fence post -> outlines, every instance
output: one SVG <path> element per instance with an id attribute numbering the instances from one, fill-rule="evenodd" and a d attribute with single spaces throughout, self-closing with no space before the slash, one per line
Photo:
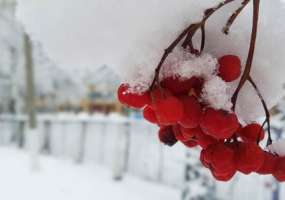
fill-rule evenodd
<path id="1" fill-rule="evenodd" d="M 126 122 L 122 124 L 123 128 L 123 132 L 122 134 L 119 132 L 114 134 L 117 134 L 117 139 L 115 140 L 116 142 L 114 150 L 113 167 L 113 179 L 118 181 L 123 179 L 123 175 L 126 170 L 127 172 L 129 155 L 130 135 L 130 122 Z"/>
<path id="2" fill-rule="evenodd" d="M 24 134 L 25 126 L 25 120 L 19 120 L 19 128 L 18 137 L 17 135 L 18 148 L 20 148 L 20 149 L 24 148 L 25 140 L 25 135 L 24 137 L 25 133 Z"/>
<path id="3" fill-rule="evenodd" d="M 129 121 L 124 124 L 125 128 L 123 129 L 125 129 L 124 134 L 125 139 L 124 150 L 124 158 L 123 156 L 124 162 L 123 161 L 124 165 L 123 169 L 125 173 L 126 172 L 128 171 L 128 167 L 130 152 L 130 141 L 131 143 L 130 137 L 131 131 L 130 133 L 131 129 L 130 131 L 131 125 Z"/>
<path id="4" fill-rule="evenodd" d="M 44 135 L 43 142 L 42 151 L 48 154 L 51 154 L 51 146 L 50 142 L 51 126 L 51 122 L 50 120 L 46 120 L 42 123 L 44 123 Z"/>
<path id="5" fill-rule="evenodd" d="M 88 125 L 86 121 L 82 121 L 81 125 L 82 129 L 81 127 L 81 132 L 79 141 L 79 145 L 78 154 L 76 159 L 76 163 L 80 164 L 81 163 L 83 162 L 85 154 L 85 149 L 86 139 L 87 125 Z"/>

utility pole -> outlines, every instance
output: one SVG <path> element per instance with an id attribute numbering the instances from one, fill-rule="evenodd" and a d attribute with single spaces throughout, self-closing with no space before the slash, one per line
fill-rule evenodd
<path id="1" fill-rule="evenodd" d="M 36 129 L 37 125 L 36 120 L 35 101 L 35 97 L 34 78 L 33 59 L 31 42 L 29 36 L 26 34 L 24 34 L 24 47 L 25 57 L 26 77 L 27 96 L 26 99 L 26 105 L 28 116 L 28 121 L 30 130 L 31 129 Z"/>
<path id="2" fill-rule="evenodd" d="M 29 148 L 31 152 L 31 166 L 33 170 L 35 170 L 39 169 L 39 134 L 37 131 L 36 109 L 35 106 L 35 86 L 34 82 L 33 55 L 32 44 L 28 34 L 24 33 L 24 51 L 25 57 L 26 79 L 26 89 L 27 93 L 26 98 L 26 105 L 28 117 L 28 124 L 27 135 Z"/>

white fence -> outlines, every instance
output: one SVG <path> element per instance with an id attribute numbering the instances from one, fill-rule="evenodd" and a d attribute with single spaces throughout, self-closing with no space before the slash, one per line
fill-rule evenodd
<path id="1" fill-rule="evenodd" d="M 53 155 L 57 157 L 71 159 L 78 163 L 85 162 L 92 162 L 110 167 L 119 175 L 123 171 L 142 177 L 149 180 L 160 182 L 170 185 L 181 186 L 183 182 L 185 148 L 179 145 L 173 148 L 169 148 L 164 146 L 159 143 L 157 135 L 157 128 L 154 126 L 141 120 L 131 120 L 120 117 L 108 117 L 104 116 L 90 117 L 74 117 L 39 116 L 38 123 L 38 134 L 40 134 L 40 140 L 41 152 Z M 7 145 L 15 142 L 19 147 L 25 147 L 27 122 L 25 116 L 0 116 L 0 145 Z"/>
<path id="2" fill-rule="evenodd" d="M 183 187 L 185 160 L 185 152 L 186 148 L 179 144 L 169 148 L 160 144 L 157 137 L 157 128 L 150 124 L 140 120 L 129 120 L 125 118 L 99 116 L 93 117 L 72 117 L 40 116 L 38 120 L 38 132 L 40 135 L 40 140 L 41 152 L 46 154 L 65 159 L 72 159 L 75 163 L 89 162 L 103 165 L 113 169 L 114 173 L 120 175 L 122 171 L 150 180 L 178 187 Z M 227 199 L 238 200 L 243 199 L 247 200 L 251 199 L 268 200 L 272 198 L 272 191 L 275 187 L 275 183 L 271 177 L 265 177 L 254 175 L 251 176 L 237 175 L 231 183 L 216 183 L 216 189 L 217 195 L 222 199 Z M 21 148 L 25 148 L 26 131 L 27 125 L 25 117 L 21 116 L 0 116 L 0 145 L 9 145 L 12 143 L 16 144 Z M 280 124 L 280 132 L 284 131 L 284 123 L 279 120 L 273 120 L 273 132 L 276 132 L 277 125 Z M 285 198 L 285 188 L 282 183 L 280 190 L 280 199 Z M 268 187 L 268 184 L 272 184 L 272 187 Z M 197 158 L 192 159 L 197 160 Z"/>

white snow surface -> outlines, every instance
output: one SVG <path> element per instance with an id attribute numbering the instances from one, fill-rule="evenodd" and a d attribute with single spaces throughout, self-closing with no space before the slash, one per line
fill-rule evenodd
<path id="1" fill-rule="evenodd" d="M 103 64 L 109 64 L 126 80 L 130 82 L 139 79 L 149 82 L 152 78 L 155 66 L 157 65 L 164 50 L 186 26 L 202 17 L 203 10 L 217 4 L 221 0 L 205 0 L 201 1 L 191 0 L 148 0 L 144 1 L 138 0 L 48 0 L 18 0 L 17 16 L 24 24 L 26 29 L 34 39 L 42 42 L 49 56 L 62 66 L 69 67 L 95 66 Z M 284 4 L 279 0 L 262 0 L 261 5 L 261 14 L 256 53 L 253 65 L 252 76 L 264 97 L 269 107 L 275 105 L 284 94 L 285 54 L 285 28 L 284 24 L 285 14 Z M 207 25 L 206 34 L 207 35 L 205 52 L 217 57 L 227 54 L 235 54 L 241 57 L 243 66 L 246 60 L 251 29 L 252 5 L 247 6 L 234 25 L 229 36 L 221 35 L 221 30 L 229 16 L 240 4 L 243 0 L 237 0 L 213 16 Z M 237 110 L 239 117 L 245 121 L 253 121 L 264 113 L 258 97 L 248 83 L 239 95 Z M 236 86 L 237 80 L 232 86 Z"/>
<path id="2" fill-rule="evenodd" d="M 272 143 L 269 147 L 268 145 L 268 150 L 273 153 L 275 153 L 282 157 L 285 156 L 285 139 L 280 139 L 280 140 L 273 142 L 273 145 Z"/>
<path id="3" fill-rule="evenodd" d="M 234 90 L 229 90 L 231 89 L 229 85 L 219 77 L 217 76 L 216 76 L 211 79 L 207 81 L 206 80 L 203 90 L 202 97 L 206 103 L 207 102 L 212 107 L 216 109 L 221 109 L 225 110 L 230 111 L 232 107 L 231 99 L 232 93 L 233 95 Z"/>
<path id="4" fill-rule="evenodd" d="M 178 200 L 180 195 L 180 191 L 175 189 L 153 183 L 146 182 L 130 176 L 126 176 L 122 182 L 113 182 L 110 171 L 104 168 L 92 165 L 77 165 L 65 160 L 58 160 L 48 157 L 41 156 L 41 169 L 38 171 L 31 171 L 30 167 L 28 154 L 10 147 L 0 147 L 0 160 L 2 161 L 0 167 L 0 175 L 1 199 L 10 200 L 17 200 L 21 199 L 26 200 L 52 200 L 111 200 L 115 199 L 120 200 L 155 200 L 159 199 L 172 200 Z"/>

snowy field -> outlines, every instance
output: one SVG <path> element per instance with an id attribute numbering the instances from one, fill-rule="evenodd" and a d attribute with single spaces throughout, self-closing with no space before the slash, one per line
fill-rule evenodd
<path id="1" fill-rule="evenodd" d="M 180 195 L 179 190 L 143 181 L 131 176 L 126 176 L 122 182 L 114 182 L 110 172 L 104 168 L 88 164 L 78 165 L 66 160 L 59 160 L 49 157 L 41 156 L 41 169 L 37 171 L 32 171 L 29 165 L 29 158 L 27 152 L 17 150 L 12 147 L 1 147 L 0 150 L 0 186 L 1 190 L 0 199 L 7 200 L 66 200 L 109 200 L 113 199 L 120 200 L 156 200 L 160 199 L 169 200 L 178 200 Z"/>
<path id="2" fill-rule="evenodd" d="M 0 194 L 0 199 L 10 200 L 27 199 L 31 200 L 36 199 L 75 200 L 79 199 L 86 200 L 90 199 L 101 200 L 118 199 L 131 200 L 142 199 L 151 200 L 170 199 L 175 200 L 180 198 L 181 191 L 184 186 L 185 148 L 179 145 L 169 148 L 162 146 L 158 141 L 155 128 L 138 120 L 131 120 L 127 126 L 123 127 L 125 120 L 121 121 L 113 116 L 98 117 L 84 118 L 84 121 L 80 116 L 66 117 L 52 116 L 52 118 L 39 117 L 39 132 L 42 155 L 50 155 L 41 157 L 41 170 L 35 173 L 30 170 L 30 159 L 27 152 L 27 133 L 25 133 L 25 123 L 21 125 L 19 119 L 2 116 L 0 126 L 0 187 L 5 189 Z M 260 176 L 253 174 L 249 176 L 238 174 L 231 182 L 223 183 L 216 183 L 215 194 L 218 200 L 272 200 L 276 186 L 273 178 L 269 176 Z M 273 130 L 278 129 L 283 133 L 285 124 L 278 120 L 272 120 Z M 191 180 L 190 186 L 192 194 L 200 190 L 202 186 Z M 22 134 L 24 138 L 23 148 L 17 150 L 12 146 L 19 145 L 17 138 Z M 112 177 L 117 173 L 123 173 L 123 182 L 113 182 Z M 285 186 L 280 184 L 280 199 L 284 199 L 285 193 Z M 198 158 L 193 154 L 193 160 L 198 162 Z M 85 129 L 82 125 L 82 119 L 85 124 Z M 46 119 L 51 123 L 47 126 Z"/>

